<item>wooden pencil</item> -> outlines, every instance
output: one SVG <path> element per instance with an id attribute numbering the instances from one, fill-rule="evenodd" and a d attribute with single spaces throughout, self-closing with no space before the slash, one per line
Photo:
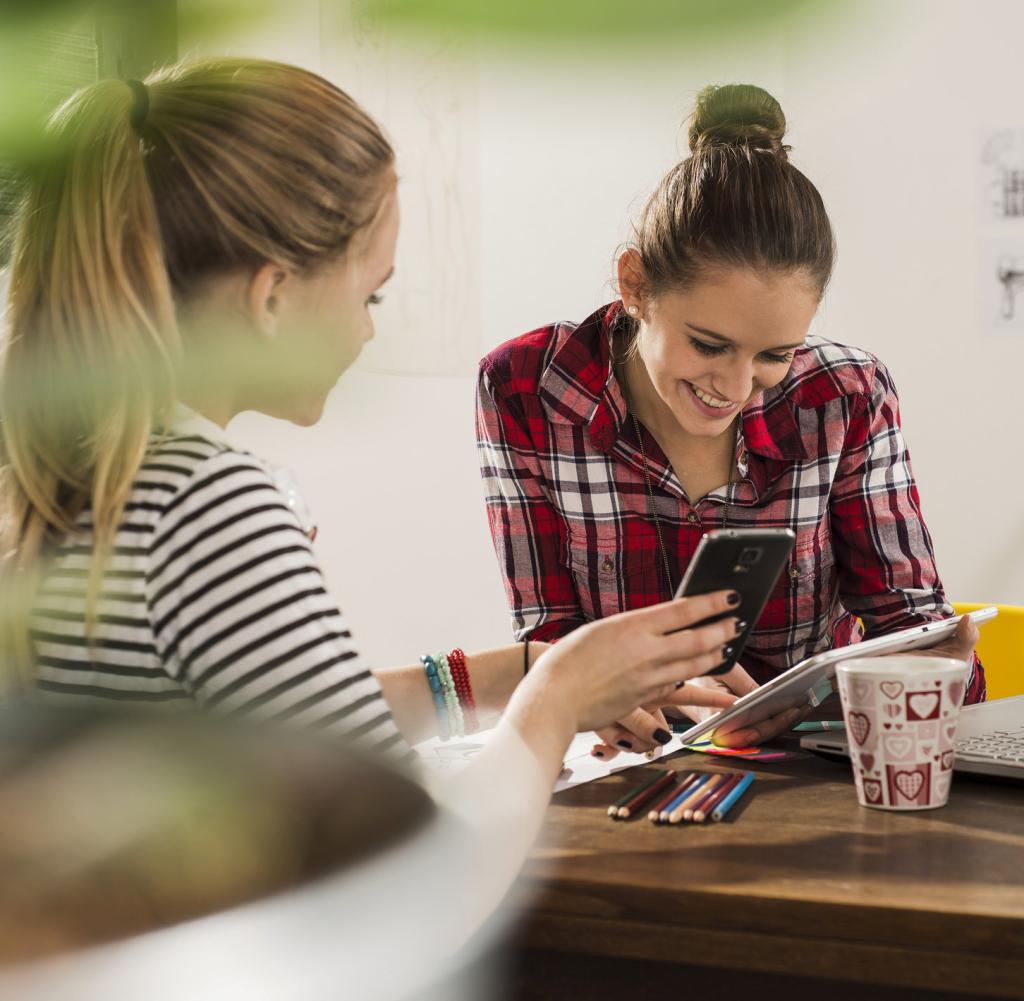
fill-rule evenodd
<path id="1" fill-rule="evenodd" d="M 697 801 L 702 795 L 703 788 L 712 777 L 712 773 L 704 773 L 699 778 L 697 782 L 692 785 L 689 794 L 669 805 L 665 821 L 671 824 L 678 824 L 682 819 L 683 811 Z"/>
<path id="2" fill-rule="evenodd" d="M 729 792 L 721 803 L 713 809 L 711 816 L 713 821 L 721 821 L 733 806 L 742 796 L 752 783 L 755 777 L 755 773 L 751 772 L 746 772 L 739 783 Z"/>
<path id="3" fill-rule="evenodd" d="M 648 818 L 651 822 L 659 822 L 661 812 L 693 783 L 697 777 L 697 773 L 689 773 L 680 777 L 679 784 L 670 789 L 662 798 L 652 803 Z"/>
<path id="4" fill-rule="evenodd" d="M 692 822 L 702 823 L 712 812 L 730 791 L 742 780 L 744 773 L 740 772 L 730 776 L 696 807 L 691 818 Z"/>
<path id="5" fill-rule="evenodd" d="M 700 796 L 684 808 L 682 820 L 686 821 L 691 821 L 697 807 L 702 806 L 718 788 L 728 780 L 729 776 L 725 772 L 712 775 L 706 784 L 702 787 Z"/>
<path id="6" fill-rule="evenodd" d="M 617 818 L 619 809 L 627 804 L 637 795 L 663 779 L 664 771 L 658 770 L 647 780 L 638 787 L 633 787 L 608 808 L 607 812 L 609 817 Z"/>
<path id="7" fill-rule="evenodd" d="M 622 820 L 629 819 L 634 813 L 660 794 L 670 786 L 675 786 L 676 779 L 674 771 L 665 771 L 658 781 L 638 791 L 633 798 L 618 810 L 618 818 Z"/>

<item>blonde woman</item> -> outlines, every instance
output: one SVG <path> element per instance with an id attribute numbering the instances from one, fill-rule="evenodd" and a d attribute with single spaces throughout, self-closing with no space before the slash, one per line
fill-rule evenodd
<path id="1" fill-rule="evenodd" d="M 326 396 L 374 331 L 370 311 L 392 271 L 399 218 L 392 150 L 377 125 L 345 94 L 312 73 L 270 62 L 215 60 L 165 69 L 144 82 L 104 81 L 81 92 L 58 111 L 51 125 L 56 155 L 33 177 L 15 250 L 0 387 L 3 446 L 1 501 L 6 607 L 26 610 L 6 623 L 9 659 L 36 693 L 51 700 L 206 706 L 227 713 L 250 713 L 347 735 L 377 749 L 409 753 L 406 741 L 434 734 L 446 718 L 427 665 L 370 671 L 359 657 L 346 621 L 326 591 L 310 542 L 274 478 L 259 459 L 232 445 L 223 428 L 239 411 L 255 410 L 305 425 L 318 420 Z M 555 647 L 537 644 L 521 646 L 470 655 L 464 666 L 482 722 L 502 711 L 494 754 L 525 747 L 536 779 L 519 803 L 525 830 L 536 824 L 572 734 L 622 718 L 644 703 L 727 706 L 732 696 L 684 684 L 717 663 L 736 626 L 734 618 L 698 629 L 686 628 L 713 613 L 727 612 L 734 596 L 721 593 L 606 619 L 578 631 Z M 669 739 L 654 731 L 636 735 L 638 748 Z"/>

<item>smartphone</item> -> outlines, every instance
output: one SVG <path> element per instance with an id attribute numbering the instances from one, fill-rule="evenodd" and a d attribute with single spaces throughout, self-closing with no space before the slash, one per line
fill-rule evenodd
<path id="1" fill-rule="evenodd" d="M 795 543 L 795 534 L 789 529 L 726 529 L 709 532 L 703 536 L 676 592 L 675 598 L 694 596 L 720 590 L 733 590 L 739 593 L 741 600 L 739 605 L 725 613 L 699 622 L 695 626 L 701 626 L 734 615 L 748 624 L 745 630 L 730 642 L 734 652 L 727 660 L 707 673 L 714 675 L 729 671 L 738 660 L 778 578 L 788 561 Z"/>

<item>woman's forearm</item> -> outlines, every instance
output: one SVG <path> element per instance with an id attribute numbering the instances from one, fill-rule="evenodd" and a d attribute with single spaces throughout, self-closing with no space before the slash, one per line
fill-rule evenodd
<path id="1" fill-rule="evenodd" d="M 374 673 L 400 730 L 409 742 L 414 743 L 436 735 L 439 729 L 434 704 L 422 664 L 399 667 L 375 669 Z M 466 655 L 466 661 L 477 709 L 477 715 L 481 727 L 490 727 L 506 706 L 523 676 L 524 652 L 522 643 Z M 537 660 L 548 644 L 529 642 L 529 657 L 531 665 Z"/>

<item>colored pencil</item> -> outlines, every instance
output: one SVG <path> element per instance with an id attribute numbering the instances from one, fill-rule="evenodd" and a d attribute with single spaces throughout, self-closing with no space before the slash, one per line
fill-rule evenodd
<path id="1" fill-rule="evenodd" d="M 681 793 L 697 779 L 699 773 L 688 773 L 680 777 L 680 784 L 674 787 L 665 795 L 660 799 L 651 804 L 651 808 L 648 814 L 648 819 L 653 822 L 659 822 L 662 811 Z"/>
<path id="2" fill-rule="evenodd" d="M 608 807 L 608 816 L 614 818 L 618 816 L 619 809 L 631 801 L 635 796 L 649 788 L 662 779 L 665 773 L 659 770 L 646 781 L 637 787 L 633 787 L 612 805 Z"/>
<path id="3" fill-rule="evenodd" d="M 654 783 L 647 786 L 638 792 L 634 797 L 618 810 L 618 818 L 624 820 L 628 819 L 648 802 L 657 797 L 670 786 L 675 786 L 676 780 L 674 771 L 664 771 L 660 779 Z"/>
<path id="4" fill-rule="evenodd" d="M 755 776 L 753 772 L 749 772 L 744 775 L 742 780 L 735 786 L 725 798 L 712 812 L 711 816 L 713 821 L 721 821 L 733 806 L 741 797 L 753 781 Z"/>
<path id="5" fill-rule="evenodd" d="M 697 773 L 693 781 L 687 784 L 686 789 L 679 790 L 675 798 L 659 812 L 659 819 L 661 823 L 668 823 L 670 814 L 673 810 L 677 808 L 679 804 L 687 800 L 688 797 L 707 781 L 709 773 Z"/>
<path id="6" fill-rule="evenodd" d="M 618 808 L 623 807 L 639 792 L 649 788 L 662 777 L 663 772 L 657 771 L 645 782 L 641 782 L 640 785 L 634 787 L 615 800 L 608 809 L 608 817 L 618 817 Z"/>
<path id="7" fill-rule="evenodd" d="M 723 800 L 734 787 L 742 780 L 744 773 L 737 773 L 730 776 L 700 803 L 694 811 L 691 820 L 697 823 L 702 823 Z"/>
<path id="8" fill-rule="evenodd" d="M 693 791 L 686 798 L 670 807 L 668 818 L 668 823 L 673 824 L 679 824 L 682 820 L 684 811 L 688 808 L 692 807 L 703 795 L 704 788 L 715 776 L 709 773 L 703 777 L 703 781 L 693 787 Z"/>
<path id="9" fill-rule="evenodd" d="M 703 787 L 699 798 L 684 809 L 682 820 L 687 821 L 691 821 L 696 808 L 704 804 L 717 789 L 728 780 L 729 776 L 723 773 L 713 775 Z"/>

